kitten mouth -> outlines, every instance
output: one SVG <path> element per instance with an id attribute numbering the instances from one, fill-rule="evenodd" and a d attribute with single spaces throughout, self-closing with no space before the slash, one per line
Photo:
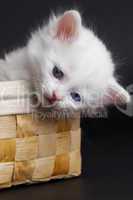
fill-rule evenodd
<path id="1" fill-rule="evenodd" d="M 57 101 L 53 101 L 49 98 L 46 96 L 44 96 L 43 107 L 50 108 L 55 107 L 57 105 Z"/>
<path id="2" fill-rule="evenodd" d="M 56 101 L 55 100 L 48 97 L 45 97 L 47 101 L 47 103 L 48 101 L 50 105 L 52 105 L 56 103 Z"/>

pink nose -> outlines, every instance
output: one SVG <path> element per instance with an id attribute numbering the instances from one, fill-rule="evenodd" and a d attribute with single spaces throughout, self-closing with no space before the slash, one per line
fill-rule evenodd
<path id="1" fill-rule="evenodd" d="M 48 97 L 47 96 L 48 101 L 52 104 L 57 101 L 59 101 L 63 98 L 55 91 L 54 90 L 52 96 Z"/>

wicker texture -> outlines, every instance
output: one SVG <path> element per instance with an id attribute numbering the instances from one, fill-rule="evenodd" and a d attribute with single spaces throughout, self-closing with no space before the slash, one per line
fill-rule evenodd
<path id="1" fill-rule="evenodd" d="M 13 81 L 9 82 L 0 82 L 0 188 L 9 187 L 15 185 L 26 183 L 33 183 L 41 181 L 47 181 L 52 179 L 61 178 L 65 178 L 73 176 L 78 176 L 81 172 L 80 137 L 80 122 L 79 115 L 75 116 L 75 118 L 68 119 L 64 118 L 60 119 L 42 117 L 40 112 L 35 112 L 34 108 L 31 104 L 31 100 L 30 96 L 33 91 L 33 89 L 28 82 L 24 81 Z"/>
<path id="2" fill-rule="evenodd" d="M 18 115 L 0 116 L 0 188 L 9 187 L 12 185 L 15 185 L 25 183 L 32 183 L 40 181 L 47 181 L 51 179 L 60 178 L 65 178 L 73 176 L 78 176 L 81 171 L 80 141 L 80 133 L 79 118 L 71 119 L 59 119 L 61 120 L 53 119 L 41 119 L 37 114 L 35 118 L 30 114 L 24 114 L 22 115 Z"/>

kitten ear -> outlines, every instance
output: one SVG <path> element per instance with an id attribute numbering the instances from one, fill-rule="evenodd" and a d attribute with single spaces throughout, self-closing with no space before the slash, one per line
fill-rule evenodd
<path id="1" fill-rule="evenodd" d="M 104 97 L 103 101 L 104 105 L 113 104 L 117 105 L 121 105 L 126 104 L 130 102 L 130 96 L 128 92 L 117 82 L 116 81 L 115 79 L 112 79 L 108 86 L 106 95 Z"/>
<path id="2" fill-rule="evenodd" d="M 57 25 L 56 30 L 56 36 L 59 40 L 66 41 L 72 40 L 78 36 L 80 31 L 81 25 L 81 17 L 78 11 L 72 10 L 68 11 L 66 11 L 63 16 L 60 17 L 58 21 L 56 27 Z"/>

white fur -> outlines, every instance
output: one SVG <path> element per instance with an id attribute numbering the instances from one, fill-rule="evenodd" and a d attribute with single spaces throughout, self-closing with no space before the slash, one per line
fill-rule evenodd
<path id="1" fill-rule="evenodd" d="M 47 25 L 46 24 L 35 32 L 32 35 L 26 46 L 11 53 L 5 56 L 5 60 L 0 60 L 0 81 L 11 80 L 25 80 L 32 81 L 38 91 L 50 96 L 55 89 L 63 97 L 62 101 L 57 102 L 56 105 L 57 108 L 65 109 L 70 108 L 68 109 L 80 110 L 85 109 L 88 107 L 99 106 L 99 105 L 104 97 L 109 97 L 105 104 L 111 103 L 109 99 L 111 99 L 111 94 L 109 94 L 109 87 L 116 92 L 117 96 L 122 96 L 125 98 L 125 102 L 129 102 L 129 96 L 127 92 L 119 85 L 115 79 L 114 74 L 115 67 L 110 53 L 103 42 L 95 35 L 93 31 L 83 26 L 81 22 L 81 18 L 79 12 L 75 11 L 68 11 L 64 13 L 73 15 L 76 23 L 76 32 L 79 34 L 72 38 L 68 38 L 63 41 L 62 39 L 55 37 L 58 27 L 58 23 L 62 16 L 63 15 L 57 16 L 59 17 L 54 16 L 50 19 Z M 58 65 L 65 75 L 62 81 L 60 81 L 54 78 L 52 74 L 52 70 L 54 66 L 54 64 Z M 82 102 L 76 102 L 71 98 L 70 93 L 71 91 L 75 91 L 79 93 L 82 99 Z"/>

